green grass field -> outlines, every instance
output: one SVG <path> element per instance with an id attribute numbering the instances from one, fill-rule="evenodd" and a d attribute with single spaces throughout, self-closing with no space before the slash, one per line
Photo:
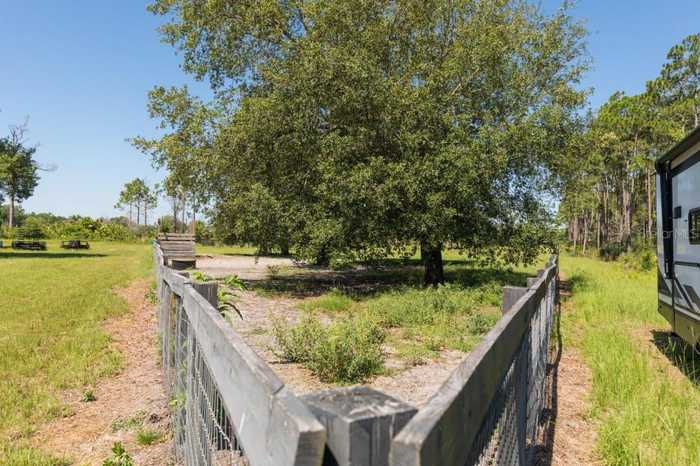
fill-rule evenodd
<path id="1" fill-rule="evenodd" d="M 626 271 L 622 265 L 586 258 L 562 257 L 561 262 L 562 271 L 573 286 L 573 305 L 566 305 L 562 320 L 564 343 L 579 348 L 593 375 L 593 390 L 590 400 L 591 414 L 598 427 L 597 454 L 606 465 L 683 465 L 700 464 L 700 398 L 699 377 L 700 359 L 689 350 L 669 338 L 670 327 L 657 312 L 656 272 Z"/>
<path id="2" fill-rule="evenodd" d="M 100 377 L 112 374 L 119 369 L 122 362 L 119 354 L 110 348 L 110 338 L 100 327 L 105 318 L 118 315 L 126 310 L 126 303 L 112 292 L 113 288 L 148 274 L 152 264 L 151 249 L 145 244 L 93 243 L 89 251 L 63 251 L 56 241 L 50 241 L 47 252 L 16 251 L 6 248 L 0 251 L 0 465 L 26 466 L 65 464 L 60 459 L 52 458 L 29 446 L 27 438 L 39 423 L 67 414 L 66 409 L 57 396 L 62 389 L 90 386 Z"/>
<path id="3" fill-rule="evenodd" d="M 58 397 L 62 389 L 90 387 L 99 378 L 115 373 L 123 363 L 119 354 L 110 348 L 110 338 L 100 329 L 103 320 L 126 311 L 126 303 L 112 292 L 114 288 L 148 274 L 153 263 L 149 244 L 94 243 L 89 251 L 63 251 L 51 240 L 47 252 L 0 251 L 0 439 L 0 465 L 59 465 L 67 463 L 31 447 L 27 438 L 42 422 L 68 414 Z M 573 300 L 566 304 L 563 325 L 564 344 L 577 348 L 593 372 L 593 390 L 590 397 L 590 412 L 598 431 L 597 453 L 603 463 L 612 465 L 653 464 L 700 464 L 700 360 L 668 337 L 668 325 L 656 311 L 656 273 L 628 271 L 620 264 L 564 256 L 561 261 L 562 270 L 573 287 Z M 416 269 L 389 287 L 365 293 L 327 291 L 305 302 L 307 309 L 338 314 L 360 309 L 398 330 L 390 332 L 389 339 L 406 357 L 420 359 L 441 346 L 468 349 L 491 322 L 473 322 L 476 308 L 496 309 L 501 283 L 520 283 L 532 268 L 512 271 L 482 270 L 447 254 L 446 273 L 453 284 L 439 294 L 419 289 L 420 269 Z M 252 254 L 252 248 L 197 247 L 199 253 Z M 423 308 L 438 312 L 426 315 Z"/>

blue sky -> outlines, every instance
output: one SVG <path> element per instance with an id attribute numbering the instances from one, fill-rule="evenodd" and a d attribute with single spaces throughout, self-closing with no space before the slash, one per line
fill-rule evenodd
<path id="1" fill-rule="evenodd" d="M 147 158 L 131 147 L 124 139 L 138 135 L 155 135 L 155 122 L 149 119 L 146 110 L 146 93 L 155 85 L 190 85 L 197 94 L 206 94 L 206 86 L 192 81 L 179 70 L 180 60 L 171 47 L 161 43 L 155 29 L 161 21 L 146 11 L 146 2 L 135 0 L 0 0 L 0 135 L 6 132 L 8 125 L 30 118 L 30 143 L 40 143 L 36 158 L 43 164 L 56 164 L 56 172 L 44 173 L 34 196 L 23 204 L 25 209 L 67 215 L 75 213 L 96 216 L 117 215 L 113 207 L 123 183 L 138 175 L 153 183 L 159 181 L 164 175 L 153 170 Z M 700 3 L 696 0 L 581 0 L 574 10 L 575 16 L 586 20 L 590 32 L 589 50 L 594 63 L 583 84 L 595 90 L 591 103 L 595 109 L 616 89 L 635 94 L 644 89 L 645 82 L 657 75 L 669 48 L 690 34 L 700 32 Z M 550 10 L 559 5 L 559 1 L 543 0 L 544 9 Z M 164 200 L 160 212 L 168 209 Z"/>

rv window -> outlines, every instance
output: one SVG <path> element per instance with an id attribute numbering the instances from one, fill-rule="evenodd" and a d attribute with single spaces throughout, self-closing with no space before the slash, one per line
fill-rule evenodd
<path id="1" fill-rule="evenodd" d="M 696 208 L 689 211 L 688 228 L 689 240 L 690 244 L 700 244 L 700 208 Z"/>

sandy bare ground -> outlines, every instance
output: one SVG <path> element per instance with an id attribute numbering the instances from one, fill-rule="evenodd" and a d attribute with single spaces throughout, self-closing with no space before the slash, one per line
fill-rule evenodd
<path id="1" fill-rule="evenodd" d="M 286 258 L 275 257 L 235 256 L 237 255 L 225 256 L 199 255 L 197 258 L 197 268 L 216 278 L 220 278 L 233 273 L 237 274 L 241 279 L 261 279 L 265 278 L 269 275 L 270 267 L 290 266 L 294 265 L 293 260 Z"/>
<path id="2" fill-rule="evenodd" d="M 592 384 L 591 372 L 576 349 L 563 346 L 550 369 L 549 383 L 554 391 L 549 401 L 549 417 L 551 421 L 545 430 L 542 454 L 538 454 L 538 464 L 551 464 L 564 466 L 599 464 L 595 456 L 596 427 L 589 416 L 589 400 Z M 274 317 L 296 322 L 300 315 L 299 305 L 303 300 L 293 297 L 265 297 L 250 291 L 240 293 L 236 304 L 242 315 L 242 319 L 234 315 L 230 320 L 232 325 L 252 348 L 265 359 L 288 386 L 298 395 L 327 388 L 332 385 L 321 383 L 304 365 L 285 362 L 276 354 L 274 337 L 270 334 Z M 443 351 L 436 358 L 418 366 L 410 366 L 392 355 L 392 349 L 387 346 L 385 364 L 389 369 L 389 374 L 376 377 L 365 384 L 416 406 L 424 404 L 444 382 L 467 354 L 457 351 Z M 288 259 L 262 258 L 255 266 L 253 257 L 213 257 L 206 261 L 198 260 L 198 268 L 204 268 L 206 273 L 215 276 L 235 274 L 247 279 L 257 280 L 269 277 L 269 265 L 293 265 Z M 575 304 L 573 300 L 567 300 L 562 306 L 562 319 L 566 319 L 566 315 Z"/>
<path id="3" fill-rule="evenodd" d="M 274 318 L 282 318 L 293 323 L 300 317 L 299 305 L 303 300 L 291 298 L 267 298 L 252 292 L 242 292 L 236 304 L 244 318 L 233 316 L 230 320 L 231 324 L 244 339 L 273 369 L 284 382 L 298 395 L 334 386 L 323 383 L 301 364 L 283 361 L 276 353 L 274 338 L 271 333 Z M 384 375 L 368 380 L 365 384 L 404 401 L 417 405 L 423 404 L 440 386 L 464 357 L 465 353 L 457 351 L 444 351 L 436 358 L 421 365 L 411 366 L 392 356 L 392 348 L 385 346 L 386 359 L 384 364 L 390 371 L 390 375 Z"/>
<path id="4" fill-rule="evenodd" d="M 70 417 L 60 418 L 46 425 L 35 434 L 33 441 L 37 446 L 47 451 L 69 457 L 77 464 L 101 465 L 103 460 L 111 455 L 110 450 L 114 442 L 122 442 L 136 465 L 153 466 L 170 464 L 169 418 L 167 402 L 161 379 L 161 370 L 157 362 L 156 336 L 157 322 L 154 306 L 144 298 L 150 283 L 144 278 L 116 292 L 128 302 L 129 312 L 123 316 L 105 322 L 105 330 L 112 336 L 114 346 L 125 356 L 125 369 L 116 376 L 100 380 L 94 388 L 95 402 L 81 402 L 82 390 L 65 391 L 63 398 L 73 413 Z M 165 432 L 164 441 L 156 445 L 141 446 L 136 443 L 134 430 L 113 430 L 113 422 L 135 416 L 144 418 L 143 428 L 156 429 Z"/>

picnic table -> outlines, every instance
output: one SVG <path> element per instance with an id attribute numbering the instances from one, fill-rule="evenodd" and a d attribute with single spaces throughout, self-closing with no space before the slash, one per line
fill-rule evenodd
<path id="1" fill-rule="evenodd" d="M 36 250 L 46 250 L 47 246 L 45 241 L 27 240 L 16 240 L 11 242 L 11 246 L 13 249 Z"/>
<path id="2" fill-rule="evenodd" d="M 65 241 L 61 241 L 61 248 L 68 249 L 89 249 L 90 247 L 89 243 L 87 241 L 77 240 L 67 240 Z"/>

